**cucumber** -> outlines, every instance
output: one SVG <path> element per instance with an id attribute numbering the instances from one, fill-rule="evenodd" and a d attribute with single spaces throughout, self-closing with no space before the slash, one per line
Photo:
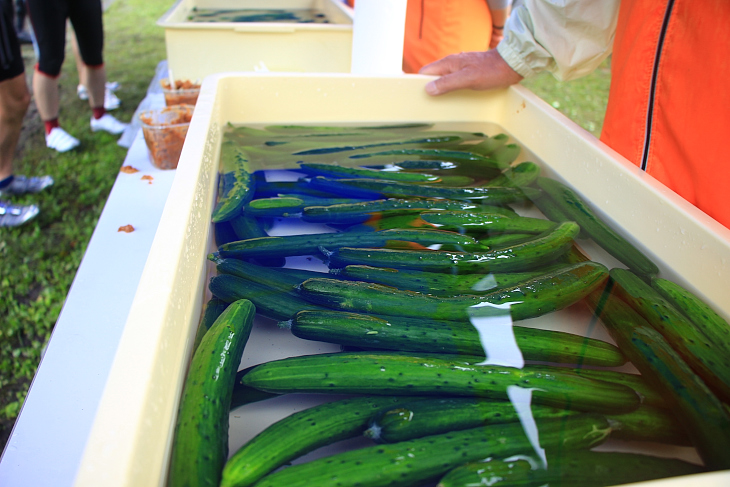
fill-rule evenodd
<path id="1" fill-rule="evenodd" d="M 503 145 L 490 154 L 490 159 L 492 159 L 496 162 L 498 166 L 507 168 L 514 162 L 519 155 L 521 151 L 521 147 L 517 144 L 513 144 L 509 144 Z"/>
<path id="2" fill-rule="evenodd" d="M 549 195 L 568 218 L 578 223 L 581 229 L 593 239 L 596 243 L 622 263 L 639 274 L 651 277 L 658 274 L 658 269 L 655 263 L 633 245 L 602 221 L 576 192 L 556 180 L 541 177 L 537 179 L 538 186 Z"/>
<path id="3" fill-rule="evenodd" d="M 440 177 L 428 174 L 408 172 L 385 171 L 353 167 L 347 167 L 334 164 L 302 163 L 299 168 L 311 176 L 322 176 L 340 178 L 368 178 L 395 181 L 408 182 L 436 182 Z"/>
<path id="4" fill-rule="evenodd" d="M 498 234 L 490 235 L 487 237 L 478 239 L 478 245 L 485 249 L 491 250 L 511 246 L 529 241 L 534 238 L 534 234 L 524 233 L 505 233 L 503 234 Z"/>
<path id="5" fill-rule="evenodd" d="M 206 303 L 205 308 L 196 332 L 193 345 L 193 353 L 195 353 L 203 337 L 227 307 L 230 304 L 214 297 Z"/>
<path id="6" fill-rule="evenodd" d="M 214 296 L 226 302 L 231 302 L 241 299 L 247 299 L 254 303 L 258 313 L 265 317 L 278 321 L 288 320 L 298 312 L 304 310 L 325 310 L 326 308 L 304 301 L 292 293 L 282 292 L 270 287 L 233 275 L 223 274 L 210 279 L 209 288 Z"/>
<path id="7" fill-rule="evenodd" d="M 451 296 L 461 294 L 472 294 L 477 295 L 489 293 L 496 290 L 512 286 L 527 280 L 567 266 L 566 264 L 555 264 L 530 271 L 509 273 L 471 274 L 456 274 L 436 273 L 405 269 L 382 268 L 363 265 L 350 265 L 340 268 L 331 269 L 330 273 L 337 277 L 386 285 L 400 289 L 430 294 L 436 296 Z"/>
<path id="8" fill-rule="evenodd" d="M 220 245 L 234 241 L 239 240 L 232 226 L 230 221 L 214 223 L 214 238 L 216 245 Z"/>
<path id="9" fill-rule="evenodd" d="M 391 215 L 419 212 L 423 210 L 462 210 L 487 211 L 491 210 L 508 215 L 514 215 L 514 213 L 504 209 L 467 201 L 436 199 L 412 199 L 391 198 L 351 203 L 346 203 L 326 206 L 322 205 L 314 205 L 303 208 L 302 213 L 302 219 L 307 222 L 324 223 L 351 224 L 361 223 L 367 220 L 375 213 L 387 212 Z"/>
<path id="10" fill-rule="evenodd" d="M 450 243 L 458 245 L 476 244 L 475 240 L 471 237 L 454 232 L 431 229 L 426 230 L 412 229 L 394 229 L 365 233 L 354 233 L 344 232 L 262 237 L 233 242 L 220 246 L 218 251 L 222 257 L 235 257 L 240 258 L 281 256 L 318 255 L 321 247 L 330 248 L 338 248 L 343 246 L 360 245 L 367 247 L 382 247 L 390 241 L 405 241 L 428 245 L 442 243 Z"/>
<path id="11" fill-rule="evenodd" d="M 723 348 L 713 342 L 696 326 L 661 296 L 658 292 L 636 275 L 627 269 L 613 268 L 610 273 L 614 286 L 614 292 L 634 309 L 652 326 L 656 329 L 705 383 L 726 401 L 730 400 L 730 357 Z"/>
<path id="12" fill-rule="evenodd" d="M 643 404 L 634 411 L 624 414 L 606 416 L 612 428 L 611 437 L 627 441 L 647 441 L 666 444 L 685 446 L 692 446 L 686 432 L 676 419 L 675 415 L 666 409 Z"/>
<path id="13" fill-rule="evenodd" d="M 244 386 L 240 383 L 243 376 L 249 372 L 254 367 L 250 365 L 250 367 L 240 370 L 236 373 L 234 385 L 232 393 L 230 407 L 231 411 L 236 408 L 248 404 L 279 396 L 278 394 L 264 392 L 254 388 Z"/>
<path id="14" fill-rule="evenodd" d="M 666 401 L 654 385 L 649 383 L 642 375 L 602 369 L 597 369 L 582 368 L 571 370 L 577 374 L 588 378 L 621 384 L 631 388 L 640 396 L 642 405 L 645 405 L 658 408 L 668 408 Z"/>
<path id="15" fill-rule="evenodd" d="M 487 167 L 505 170 L 506 166 L 490 158 L 477 153 L 468 151 L 432 149 L 397 149 L 372 152 L 352 155 L 348 158 L 363 164 L 369 164 L 371 158 L 378 158 L 378 156 L 396 157 L 405 156 L 415 159 L 424 159 L 435 160 L 459 163 L 460 162 L 474 162 L 479 163 Z"/>
<path id="16" fill-rule="evenodd" d="M 326 274 L 312 271 L 289 269 L 273 269 L 233 258 L 217 258 L 213 257 L 212 259 L 216 264 L 216 270 L 221 274 L 229 274 L 247 279 L 282 292 L 293 292 L 300 283 L 307 279 L 317 277 L 326 277 Z"/>
<path id="17" fill-rule="evenodd" d="M 318 156 L 342 152 L 347 152 L 363 150 L 369 150 L 391 146 L 396 150 L 399 150 L 399 146 L 408 146 L 412 145 L 416 148 L 424 148 L 422 146 L 436 145 L 435 146 L 462 140 L 460 136 L 454 135 L 448 135 L 432 134 L 425 132 L 413 138 L 402 140 L 389 140 L 367 144 L 357 145 L 342 145 L 301 150 L 291 153 L 295 156 Z"/>
<path id="18" fill-rule="evenodd" d="M 290 329 L 295 336 L 305 339 L 373 349 L 416 352 L 459 354 L 484 357 L 484 351 L 478 331 L 469 323 L 399 317 L 377 316 L 344 312 L 333 311 L 301 311 L 288 321 L 283 322 L 279 325 Z M 610 343 L 562 332 L 514 326 L 513 330 L 515 339 L 525 360 L 557 363 L 589 365 L 610 367 L 624 364 L 626 360 L 618 349 Z"/>
<path id="19" fill-rule="evenodd" d="M 355 264 L 368 265 L 378 267 L 415 269 L 432 272 L 469 273 L 508 272 L 524 271 L 552 263 L 571 249 L 573 241 L 579 230 L 578 225 L 573 222 L 567 222 L 561 224 L 552 231 L 537 235 L 533 239 L 507 247 L 478 252 L 417 251 L 342 247 L 328 254 L 328 264 L 331 269 Z"/>
<path id="20" fill-rule="evenodd" d="M 672 305 L 679 310 L 698 328 L 705 334 L 710 342 L 723 349 L 726 356 L 730 356 L 730 324 L 701 299 L 689 290 L 670 280 L 661 278 L 656 278 L 651 280 L 651 286 Z"/>
<path id="21" fill-rule="evenodd" d="M 282 196 L 267 198 L 262 198 L 254 199 L 244 206 L 243 210 L 244 214 L 254 217 L 262 218 L 285 217 L 299 217 L 306 206 L 323 205 L 332 205 L 350 203 L 361 200 L 346 198 L 323 198 L 305 195 L 298 195 L 294 196 Z"/>
<path id="22" fill-rule="evenodd" d="M 535 387 L 532 398 L 534 403 L 594 412 L 607 413 L 629 412 L 639 406 L 639 397 L 634 390 L 622 385 L 589 379 L 566 370 L 529 365 L 521 369 L 501 366 L 479 365 L 484 358 L 434 354 L 424 354 L 385 352 L 341 352 L 288 358 L 269 362 L 257 366 L 241 379 L 243 384 L 268 392 L 280 393 L 299 392 L 390 395 L 447 395 L 487 397 L 497 399 L 507 399 L 507 386 Z"/>
<path id="23" fill-rule="evenodd" d="M 533 463 L 523 458 L 498 459 L 490 458 L 465 464 L 450 471 L 440 479 L 437 487 L 462 487 L 487 485 L 497 487 L 535 487 L 545 485 L 567 487 L 598 487 L 641 482 L 669 477 L 697 474 L 706 471 L 703 467 L 672 458 L 663 458 L 635 453 L 583 451 L 579 450 L 558 452 L 548 449 L 546 453 L 548 469 L 536 468 Z"/>
<path id="24" fill-rule="evenodd" d="M 497 215 L 485 212 L 459 211 L 444 211 L 438 212 L 428 211 L 421 214 L 422 219 L 440 229 L 475 234 L 482 234 L 504 232 L 516 232 L 538 234 L 553 230 L 557 227 L 556 223 L 545 219 L 517 216 Z"/>
<path id="25" fill-rule="evenodd" d="M 509 136 L 503 133 L 492 136 L 476 144 L 468 146 L 470 151 L 488 157 L 495 151 L 506 144 L 509 140 Z"/>
<path id="26" fill-rule="evenodd" d="M 247 160 L 245 156 L 235 149 L 231 149 L 224 145 L 221 150 L 221 173 L 219 179 L 217 198 L 217 202 L 212 214 L 212 221 L 216 223 L 228 221 L 241 214 L 243 206 L 252 199 L 255 191 L 254 179 L 251 174 L 246 168 Z"/>
<path id="27" fill-rule="evenodd" d="M 172 449 L 168 486 L 219 486 L 221 471 L 228 455 L 228 431 L 229 409 L 236 371 L 252 328 L 255 309 L 252 303 L 245 299 L 233 303 L 221 314 L 204 337 L 192 359 L 185 383 L 178 413 Z"/>
<path id="28" fill-rule="evenodd" d="M 530 161 L 526 161 L 514 166 L 508 168 L 497 177 L 492 179 L 486 183 L 486 186 L 498 186 L 523 187 L 532 185 L 540 174 L 540 167 L 536 164 Z"/>
<path id="29" fill-rule="evenodd" d="M 372 417 L 368 429 L 364 431 L 363 435 L 379 443 L 394 443 L 422 437 L 494 424 L 500 424 L 521 421 L 518 412 L 510 401 L 488 400 L 473 398 L 455 398 L 428 398 L 409 402 L 391 407 L 384 408 Z M 580 413 L 547 406 L 533 405 L 531 411 L 534 419 L 559 418 Z"/>
<path id="30" fill-rule="evenodd" d="M 441 320 L 470 321 L 472 317 L 493 314 L 489 307 L 480 307 L 487 303 L 500 305 L 511 303 L 509 310 L 513 320 L 519 320 L 537 317 L 573 305 L 607 280 L 609 271 L 602 264 L 594 262 L 586 262 L 565 267 L 509 287 L 481 295 L 436 296 L 410 291 L 405 291 L 373 283 L 323 278 L 311 278 L 298 285 L 299 294 L 307 301 L 340 310 Z"/>
<path id="31" fill-rule="evenodd" d="M 523 201 L 533 194 L 532 188 L 491 187 L 481 186 L 458 187 L 438 186 L 430 184 L 403 183 L 383 181 L 372 179 L 330 179 L 322 177 L 315 177 L 308 182 L 312 188 L 344 195 L 358 194 L 405 198 L 416 197 L 477 201 L 487 204 L 500 205 Z"/>
<path id="32" fill-rule="evenodd" d="M 588 303 L 627 357 L 648 381 L 658 389 L 691 439 L 706 467 L 721 470 L 730 468 L 730 417 L 723 404 L 661 335 L 628 305 L 611 292 L 611 280 L 605 291 L 594 291 L 588 298 Z"/>
<path id="33" fill-rule="evenodd" d="M 290 467 L 266 476 L 258 483 L 257 487 L 329 485 L 371 487 L 394 485 L 411 486 L 428 485 L 449 470 L 463 463 L 490 457 L 506 457 L 516 455 L 532 455 L 533 448 L 519 423 L 507 423 L 436 435 L 388 445 L 379 445 L 342 453 L 303 464 Z M 587 449 L 604 441 L 610 430 L 602 416 L 578 415 L 574 417 L 538 421 L 540 442 L 547 447 L 559 447 L 563 449 Z"/>
<path id="34" fill-rule="evenodd" d="M 313 189 L 306 180 L 300 180 L 298 181 L 286 181 L 264 182 L 257 182 L 255 187 L 254 198 L 258 199 L 276 197 L 284 195 L 291 196 L 298 196 L 302 195 L 323 198 L 336 198 L 341 196 L 330 192 Z"/>
<path id="35" fill-rule="evenodd" d="M 366 396 L 368 397 L 349 398 L 323 404 L 293 414 L 271 425 L 243 446 L 233 454 L 224 467 L 220 487 L 245 487 L 251 485 L 270 472 L 309 452 L 326 445 L 342 440 L 359 436 L 366 430 L 373 415 L 382 408 L 395 407 L 410 400 L 409 398 L 384 396 Z"/>
<path id="36" fill-rule="evenodd" d="M 269 236 L 265 228 L 263 219 L 250 216 L 246 214 L 242 214 L 229 221 L 237 237 L 230 241 L 236 241 L 253 238 L 265 237 Z M 281 267 L 285 265 L 286 261 L 284 257 L 277 256 L 271 257 L 259 257 L 256 261 L 262 265 L 270 267 Z M 219 248 L 224 243 L 218 243 Z"/>

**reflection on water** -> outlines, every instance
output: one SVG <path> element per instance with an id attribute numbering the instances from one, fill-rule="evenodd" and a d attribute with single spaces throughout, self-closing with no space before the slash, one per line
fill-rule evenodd
<path id="1" fill-rule="evenodd" d="M 524 360 L 523 355 L 515 339 L 510 308 L 513 303 L 494 304 L 487 302 L 483 302 L 467 309 L 471 323 L 477 331 L 485 354 L 485 360 L 477 365 L 500 365 L 519 368 L 524 368 Z"/>
<path id="2" fill-rule="evenodd" d="M 535 452 L 540 460 L 539 464 L 534 468 L 548 468 L 547 460 L 544 448 L 540 447 L 539 431 L 532 413 L 531 405 L 532 393 L 533 389 L 529 389 L 516 386 L 508 386 L 507 391 L 508 396 L 518 414 L 519 420 Z"/>

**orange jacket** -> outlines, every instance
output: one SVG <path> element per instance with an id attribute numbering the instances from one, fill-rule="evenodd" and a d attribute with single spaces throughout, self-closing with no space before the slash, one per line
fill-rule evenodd
<path id="1" fill-rule="evenodd" d="M 601 138 L 607 144 L 687 200 L 724 225 L 730 228 L 730 165 L 727 146 L 730 138 L 730 60 L 726 51 L 730 45 L 730 30 L 726 27 L 730 18 L 730 0 L 708 0 L 701 2 L 686 0 L 622 0 L 620 8 L 612 60 L 612 77 L 608 105 Z"/>

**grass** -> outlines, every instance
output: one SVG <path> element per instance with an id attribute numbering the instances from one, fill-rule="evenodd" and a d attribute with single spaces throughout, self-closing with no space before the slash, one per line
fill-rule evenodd
<path id="1" fill-rule="evenodd" d="M 57 182 L 49 191 L 16 199 L 19 203 L 37 203 L 41 209 L 39 217 L 25 225 L 15 229 L 0 229 L 0 383 L 0 447 L 4 447 L 40 360 L 43 348 L 51 333 L 103 207 L 127 151 L 116 144 L 117 137 L 102 133 L 92 134 L 88 127 L 90 112 L 86 103 L 76 97 L 77 74 L 69 48 L 66 60 L 60 79 L 61 91 L 61 122 L 64 128 L 81 139 L 82 149 L 70 153 L 58 154 L 45 148 L 42 125 L 33 105 L 27 114 L 15 167 L 16 173 L 31 175 L 51 174 Z M 105 58 L 109 80 L 119 81 L 123 87 L 117 92 L 124 104 L 115 113 L 121 120 L 128 121 L 145 94 L 158 62 L 165 58 L 164 34 L 154 23 L 172 4 L 171 0 L 115 0 L 105 14 Z M 607 62 L 592 76 L 563 84 L 546 75 L 526 81 L 525 85 L 576 122 L 594 134 L 599 135 L 606 104 L 609 66 Z M 31 46 L 23 46 L 29 81 L 35 61 Z"/>

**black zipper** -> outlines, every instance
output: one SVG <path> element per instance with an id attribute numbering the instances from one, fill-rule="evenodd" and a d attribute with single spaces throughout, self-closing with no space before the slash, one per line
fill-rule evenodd
<path id="1" fill-rule="evenodd" d="M 648 104 L 644 147 L 641 159 L 641 169 L 645 171 L 647 170 L 649 151 L 651 143 L 653 116 L 656 87 L 661 56 L 669 22 L 675 1 L 669 0 L 665 13 L 657 45 L 657 49 L 654 61 Z"/>

